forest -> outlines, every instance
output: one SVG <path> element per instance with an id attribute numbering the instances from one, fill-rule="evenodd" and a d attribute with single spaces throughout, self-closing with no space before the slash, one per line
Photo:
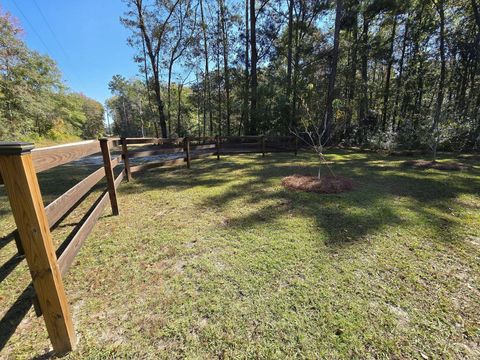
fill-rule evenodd
<path id="1" fill-rule="evenodd" d="M 2 12 L 0 7 L 0 140 L 17 140 L 36 141 L 47 139 L 55 141 L 71 141 L 81 138 L 94 138 L 104 133 L 104 107 L 99 102 L 80 93 L 71 92 L 63 82 L 61 73 L 53 59 L 28 48 L 22 38 L 23 30 L 16 19 L 7 13 Z"/>
<path id="2" fill-rule="evenodd" d="M 478 0 L 341 0 L 337 1 L 319 0 L 164 0 L 158 1 L 126 0 L 126 13 L 120 20 L 132 32 L 127 43 L 137 50 L 135 59 L 140 75 L 132 80 L 116 74 L 109 84 L 113 96 L 108 100 L 108 111 L 113 120 L 112 129 L 114 133 L 131 136 L 153 135 L 162 137 L 192 135 L 200 136 L 223 135 L 286 134 L 308 132 L 314 125 L 321 130 L 321 143 L 333 145 L 357 145 L 382 149 L 407 148 L 458 151 L 470 151 L 478 148 L 480 132 L 480 65 L 480 17 Z"/>

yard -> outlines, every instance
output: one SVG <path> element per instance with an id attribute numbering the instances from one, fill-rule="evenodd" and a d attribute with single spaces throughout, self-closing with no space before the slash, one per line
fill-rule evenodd
<path id="1" fill-rule="evenodd" d="M 134 181 L 119 186 L 120 217 L 112 217 L 108 207 L 64 279 L 79 340 L 77 350 L 67 355 L 68 359 L 129 357 L 134 358 L 425 358 L 456 358 L 479 359 L 480 353 L 480 182 L 478 158 L 468 157 L 460 160 L 475 166 L 470 170 L 458 172 L 412 169 L 401 165 L 407 158 L 337 150 L 326 156 L 335 174 L 353 178 L 355 189 L 339 195 L 293 192 L 280 186 L 282 177 L 296 173 L 316 175 L 316 163 L 313 154 L 302 153 L 296 158 L 291 154 L 231 156 L 192 161 L 192 169 L 152 170 L 136 175 Z M 28 358 L 50 353 L 50 344 L 44 323 L 31 309 L 1 351 L 1 356 L 7 358 Z M 31 280 L 25 261 L 14 267 L 15 244 L 0 244 L 0 312 L 3 338 L 6 313 Z M 84 168 L 65 166 L 39 176 L 45 198 L 52 199 L 73 185 L 83 174 Z M 6 197 L 2 189 L 0 208 L 0 236 L 5 235 L 14 228 Z M 78 220 L 79 208 L 53 233 L 57 242 L 65 237 Z"/>

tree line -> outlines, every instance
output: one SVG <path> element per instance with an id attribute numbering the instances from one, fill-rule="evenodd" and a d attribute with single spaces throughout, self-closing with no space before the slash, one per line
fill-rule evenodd
<path id="1" fill-rule="evenodd" d="M 0 137 L 1 141 L 12 140 L 23 140 L 34 141 L 45 138 L 55 140 L 72 140 L 79 137 L 88 138 L 93 138 L 103 134 L 104 128 L 103 122 L 104 110 L 102 104 L 82 94 L 70 92 L 62 82 L 61 74 L 54 60 L 28 48 L 22 38 L 23 31 L 17 20 L 0 9 Z"/>
<path id="2" fill-rule="evenodd" d="M 321 129 L 321 141 L 326 144 L 364 145 L 385 148 L 399 147 L 462 150 L 476 149 L 480 141 L 480 86 L 479 82 L 480 20 L 478 0 L 229 0 L 126 0 L 127 9 L 121 22 L 132 31 L 128 43 L 137 49 L 136 61 L 142 76 L 135 80 L 123 80 L 126 87 L 138 87 L 140 91 L 122 92 L 123 101 L 118 101 L 120 94 L 115 92 L 116 105 L 112 104 L 114 122 L 125 131 L 128 118 L 130 131 L 138 133 L 140 123 L 161 136 L 185 135 L 286 134 L 316 126 Z"/>

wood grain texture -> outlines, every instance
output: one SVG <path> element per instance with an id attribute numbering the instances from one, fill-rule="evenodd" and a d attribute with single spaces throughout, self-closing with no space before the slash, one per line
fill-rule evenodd
<path id="1" fill-rule="evenodd" d="M 190 142 L 188 137 L 185 137 L 183 143 L 184 141 L 185 162 L 186 160 L 187 164 L 187 168 L 190 169 L 191 165 L 190 147 Z"/>
<path id="2" fill-rule="evenodd" d="M 125 166 L 126 176 L 126 180 L 129 181 L 130 181 L 132 177 L 130 168 L 129 157 L 128 144 L 127 146 L 126 138 L 122 138 L 121 140 L 122 150 L 122 156 Z"/>
<path id="3" fill-rule="evenodd" d="M 112 210 L 113 215 L 118 215 L 119 213 L 116 190 L 114 183 L 113 167 L 112 160 L 110 154 L 110 148 L 109 144 L 108 139 L 100 139 L 100 144 L 104 165 L 105 173 L 107 181 L 107 187 L 111 204 Z"/>
<path id="4" fill-rule="evenodd" d="M 129 158 L 146 157 L 147 157 L 164 154 L 171 154 L 180 153 L 184 151 L 184 149 L 180 147 L 173 147 L 175 148 L 154 149 L 150 150 L 134 151 L 129 151 Z"/>
<path id="5" fill-rule="evenodd" d="M 201 150 L 210 149 L 214 149 L 216 148 L 216 144 L 209 144 L 205 145 L 196 145 L 190 146 L 190 150 L 192 151 Z"/>
<path id="6" fill-rule="evenodd" d="M 31 155 L 34 163 L 35 169 L 37 173 L 50 169 L 54 167 L 68 163 L 99 152 L 101 151 L 98 141 L 94 140 L 90 140 L 81 142 L 37 149 L 32 150 Z"/>
<path id="7" fill-rule="evenodd" d="M 60 256 L 58 260 L 59 267 L 62 275 L 65 275 L 67 271 L 73 262 L 76 255 L 77 255 L 86 239 L 93 229 L 97 221 L 104 209 L 108 203 L 109 198 L 108 191 L 105 191 L 101 196 L 100 200 L 94 209 L 76 233 L 70 242 Z"/>
<path id="8" fill-rule="evenodd" d="M 74 259 L 80 250 L 88 236 L 90 234 L 101 215 L 107 204 L 109 198 L 108 191 L 104 191 L 101 195 L 95 207 L 87 218 L 83 223 L 58 259 L 58 264 L 62 275 L 66 274 Z M 125 176 L 125 170 L 123 170 L 117 177 L 114 182 L 116 189 Z"/>
<path id="9" fill-rule="evenodd" d="M 126 138 L 126 143 L 127 145 L 142 144 L 158 144 L 158 140 L 160 139 L 154 138 Z"/>
<path id="10" fill-rule="evenodd" d="M 74 186 L 51 203 L 45 208 L 50 228 L 54 225 L 79 201 L 105 176 L 105 171 L 103 167 L 94 172 Z"/>
<path id="11" fill-rule="evenodd" d="M 64 353 L 72 350 L 76 342 L 72 319 L 55 253 L 49 228 L 48 220 L 45 212 L 31 153 L 25 153 L 21 155 L 12 155 L 0 156 L 0 166 L 5 183 L 13 214 L 20 236 L 38 300 L 43 314 L 49 336 L 56 353 Z"/>
<path id="12" fill-rule="evenodd" d="M 133 173 L 141 171 L 148 169 L 159 167 L 170 166 L 177 166 L 184 163 L 185 161 L 183 157 L 182 158 L 171 160 L 160 162 L 151 162 L 131 167 L 132 174 Z"/>

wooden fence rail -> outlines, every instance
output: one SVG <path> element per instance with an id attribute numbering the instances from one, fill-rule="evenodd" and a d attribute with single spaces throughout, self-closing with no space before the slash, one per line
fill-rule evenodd
<path id="1" fill-rule="evenodd" d="M 47 330 L 55 352 L 59 354 L 73 350 L 76 342 L 72 319 L 62 277 L 66 272 L 109 200 L 114 213 L 118 214 L 118 206 L 115 194 L 115 190 L 123 177 L 123 169 L 117 179 L 113 180 L 113 168 L 121 162 L 121 156 L 111 159 L 110 150 L 113 140 L 104 139 L 100 141 L 88 141 L 40 149 L 33 149 L 33 144 L 25 143 L 0 143 L 0 170 L 9 200 L 20 240 L 19 253 L 23 251 L 31 274 L 37 303 L 46 323 Z M 104 167 L 95 171 L 45 207 L 36 174 L 100 152 L 103 152 Z M 104 176 L 107 176 L 107 188 L 100 200 L 63 250 L 58 258 L 52 241 L 51 229 L 67 215 Z"/>
<path id="2" fill-rule="evenodd" d="M 32 281 L 38 306 L 37 313 L 43 315 L 49 336 L 55 352 L 59 354 L 72 350 L 76 343 L 71 313 L 63 284 L 63 279 L 76 256 L 101 215 L 106 206 L 110 202 L 113 215 L 119 215 L 119 209 L 116 190 L 124 177 L 129 181 L 134 173 L 151 168 L 178 166 L 185 164 L 190 169 L 192 160 L 216 156 L 218 161 L 222 155 L 249 153 L 261 153 L 263 157 L 269 152 L 297 152 L 298 142 L 292 137 L 244 136 L 236 137 L 215 136 L 217 137 L 164 139 L 160 138 L 130 138 L 94 140 L 39 149 L 34 149 L 31 143 L 0 143 L 0 183 L 4 183 L 11 206 L 17 229 L 14 233 L 19 253 L 24 253 L 32 277 Z M 36 174 L 95 154 L 101 155 L 104 165 L 87 176 L 48 205 L 44 206 Z M 70 238 L 56 252 L 52 241 L 51 230 L 60 223 L 71 211 L 77 207 L 105 176 L 107 185 Z M 119 147 L 122 154 L 112 158 L 111 151 L 112 147 Z M 124 167 L 115 178 L 114 170 L 123 160 Z M 135 159 L 147 159 L 151 157 L 161 157 L 153 161 L 139 162 Z"/>

